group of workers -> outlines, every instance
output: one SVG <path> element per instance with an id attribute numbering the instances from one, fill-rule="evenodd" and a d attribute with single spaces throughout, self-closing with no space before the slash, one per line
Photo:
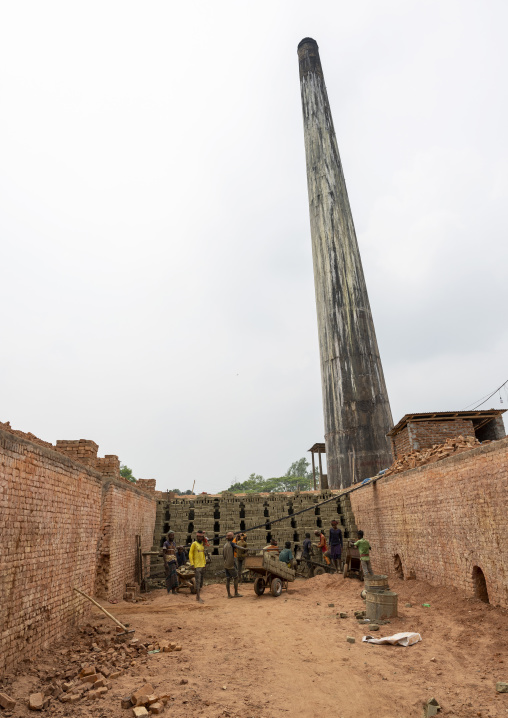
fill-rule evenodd
<path id="1" fill-rule="evenodd" d="M 201 593 L 206 562 L 206 549 L 210 544 L 203 531 L 197 531 L 195 540 L 191 545 L 187 555 L 185 547 L 175 545 L 174 532 L 170 531 L 163 546 L 166 585 L 168 593 L 176 593 L 179 586 L 177 569 L 189 561 L 195 572 L 196 601 L 204 604 Z M 246 533 L 235 533 L 231 531 L 226 534 L 226 540 L 223 547 L 223 556 L 228 598 L 243 597 L 239 592 L 239 582 L 241 581 L 244 562 L 247 552 Z M 302 559 L 311 567 L 312 546 L 316 546 L 322 553 L 325 562 L 339 572 L 342 567 L 343 536 L 337 520 L 331 520 L 328 544 L 323 530 L 315 530 L 316 543 L 312 542 L 310 533 L 306 533 L 303 543 Z M 263 548 L 264 551 L 278 556 L 279 560 L 285 563 L 291 568 L 296 568 L 296 562 L 291 549 L 291 542 L 286 541 L 284 547 L 281 551 L 276 540 L 272 539 L 268 545 Z M 358 539 L 354 545 L 358 548 L 364 576 L 372 575 L 369 552 L 371 548 L 362 531 L 358 531 Z M 233 581 L 234 594 L 231 593 L 231 581 Z"/>

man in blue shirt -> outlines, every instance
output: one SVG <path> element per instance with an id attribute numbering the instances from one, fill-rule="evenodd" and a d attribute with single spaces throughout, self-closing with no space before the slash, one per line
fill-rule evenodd
<path id="1" fill-rule="evenodd" d="M 291 544 L 288 540 L 285 544 L 285 548 L 280 552 L 279 556 L 279 560 L 287 564 L 289 568 L 293 568 L 293 560 L 294 562 L 293 555 L 291 549 Z"/>

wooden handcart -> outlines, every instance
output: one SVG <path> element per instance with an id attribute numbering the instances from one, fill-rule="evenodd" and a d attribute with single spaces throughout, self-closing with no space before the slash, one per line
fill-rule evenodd
<path id="1" fill-rule="evenodd" d="M 279 561 L 278 557 L 271 556 L 269 552 L 263 552 L 263 555 L 246 555 L 244 566 L 257 575 L 254 581 L 254 590 L 257 596 L 261 596 L 268 587 L 273 597 L 277 597 L 281 595 L 283 588 L 287 590 L 289 582 L 295 581 L 295 571 L 287 566 L 284 562 Z"/>
<path id="2" fill-rule="evenodd" d="M 344 547 L 344 554 L 343 559 L 344 563 L 343 574 L 344 578 L 352 577 L 356 577 L 363 580 L 363 574 L 360 556 L 358 548 L 354 546 L 354 542 L 350 540 L 346 540 Z"/>

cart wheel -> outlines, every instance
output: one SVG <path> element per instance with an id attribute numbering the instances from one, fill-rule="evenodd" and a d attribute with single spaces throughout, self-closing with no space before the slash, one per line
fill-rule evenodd
<path id="1" fill-rule="evenodd" d="M 271 590 L 272 596 L 277 597 L 281 595 L 282 591 L 282 582 L 280 578 L 276 577 L 272 580 L 271 585 Z"/>
<path id="2" fill-rule="evenodd" d="M 195 578 L 191 579 L 189 583 L 190 585 L 190 591 L 192 595 L 197 594 L 196 583 Z"/>
<path id="3" fill-rule="evenodd" d="M 264 579 L 262 576 L 257 576 L 254 582 L 254 589 L 255 593 L 259 596 L 263 595 L 264 592 L 266 587 Z"/>
<path id="4" fill-rule="evenodd" d="M 343 573 L 343 577 L 346 578 L 348 577 L 348 567 L 347 563 L 344 564 Z"/>
<path id="5" fill-rule="evenodd" d="M 326 573 L 326 569 L 323 567 L 319 566 L 314 568 L 313 575 L 314 576 L 322 575 Z"/>

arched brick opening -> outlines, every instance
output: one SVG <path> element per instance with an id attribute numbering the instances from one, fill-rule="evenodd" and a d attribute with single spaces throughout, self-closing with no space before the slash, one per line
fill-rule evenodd
<path id="1" fill-rule="evenodd" d="M 485 576 L 481 568 L 477 566 L 474 566 L 472 575 L 475 597 L 486 603 L 490 603 L 489 599 L 487 586 Z"/>
<path id="2" fill-rule="evenodd" d="M 394 570 L 397 575 L 399 579 L 404 579 L 404 573 L 401 558 L 399 554 L 395 554 L 394 559 Z"/>

